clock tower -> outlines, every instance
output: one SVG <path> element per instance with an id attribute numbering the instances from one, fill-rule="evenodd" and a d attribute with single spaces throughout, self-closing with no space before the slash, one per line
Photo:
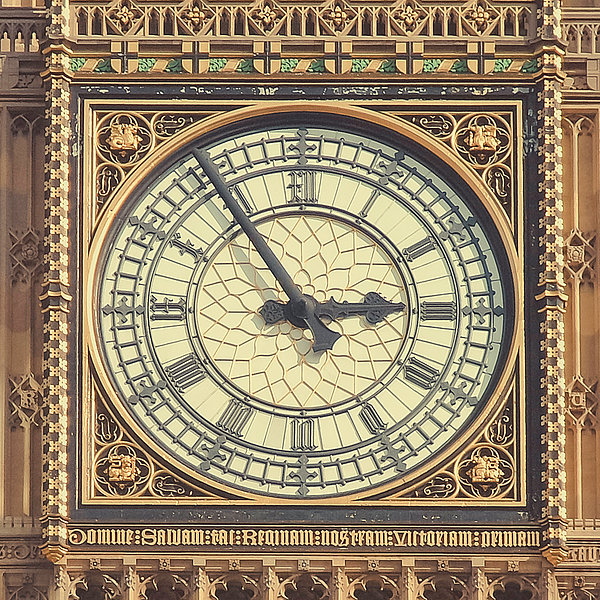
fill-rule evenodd
<path id="1" fill-rule="evenodd" d="M 600 544 L 596 428 L 598 298 L 595 287 L 599 101 L 593 9 L 561 7 L 554 0 L 378 1 L 51 0 L 43 7 L 0 7 L 3 111 L 3 235 L 10 248 L 1 308 L 7 403 L 0 414 L 7 435 L 0 454 L 7 466 L 0 489 L 5 517 L 0 536 L 1 600 L 113 600 L 524 600 L 593 599 L 598 592 Z"/>

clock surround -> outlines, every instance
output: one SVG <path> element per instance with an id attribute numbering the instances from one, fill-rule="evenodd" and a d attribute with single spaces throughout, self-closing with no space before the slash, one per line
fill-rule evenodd
<path id="1" fill-rule="evenodd" d="M 429 160 L 441 162 L 442 157 L 469 187 L 474 198 L 471 202 L 480 203 L 496 225 L 498 239 L 508 250 L 506 262 L 511 275 L 509 285 L 515 290 L 516 312 L 509 337 L 513 340 L 503 359 L 505 366 L 494 385 L 496 391 L 492 400 L 486 400 L 484 408 L 470 421 L 466 438 L 455 440 L 436 457 L 436 462 L 456 452 L 481 429 L 487 418 L 497 410 L 499 401 L 509 384 L 522 334 L 519 328 L 520 294 L 518 278 L 518 260 L 512 248 L 513 244 L 506 217 L 496 201 L 481 189 L 481 185 L 470 171 L 464 168 L 458 159 L 450 157 L 440 145 L 414 127 L 374 112 L 358 108 L 325 103 L 295 103 L 291 104 L 279 104 L 275 107 L 263 105 L 239 110 L 212 118 L 190 128 L 173 140 L 164 144 L 152 156 L 152 165 L 161 165 L 167 157 L 181 156 L 184 148 L 199 135 L 210 145 L 211 136 L 219 135 L 223 128 L 239 127 L 240 122 L 255 124 L 275 113 L 289 117 L 295 113 L 302 112 L 318 119 L 319 114 L 335 112 L 342 123 L 346 120 L 360 121 L 381 132 L 389 131 L 391 136 L 401 136 L 407 144 L 407 148 L 419 155 L 419 148 L 424 148 L 425 155 L 430 153 Z M 408 479 L 418 477 L 420 472 L 431 471 L 432 463 L 427 463 L 378 487 L 376 495 L 373 490 L 363 490 L 359 493 L 351 494 L 340 493 L 339 497 L 321 497 L 312 502 L 334 503 L 356 500 L 376 503 L 406 483 Z M 143 180 L 147 181 L 148 169 L 142 164 L 126 181 L 111 203 L 104 210 L 104 216 L 100 215 L 99 227 L 95 234 L 96 240 L 105 236 L 110 228 L 111 218 L 107 215 L 114 215 L 120 210 L 119 205 L 125 203 L 128 196 Z M 99 373 L 101 383 L 104 390 L 111 388 L 100 368 Z M 101 360 L 92 341 L 92 349 L 96 365 L 101 365 Z M 89 297 L 93 297 L 93 280 L 89 277 L 87 286 Z M 145 437 L 133 421 L 128 424 L 143 438 Z M 247 499 L 260 500 L 261 496 L 243 495 Z M 95 327 L 88 318 L 88 333 Z M 296 499 L 285 497 L 285 502 L 294 503 Z M 209 481 L 207 487 L 214 493 Z M 303 497 L 302 502 L 306 502 L 308 497 Z M 474 188 L 480 190 L 475 195 Z"/>

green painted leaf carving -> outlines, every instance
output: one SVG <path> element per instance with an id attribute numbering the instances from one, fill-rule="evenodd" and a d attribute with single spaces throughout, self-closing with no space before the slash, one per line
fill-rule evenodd
<path id="1" fill-rule="evenodd" d="M 378 70 L 378 72 L 387 73 L 395 73 L 397 72 L 396 68 L 396 64 L 394 59 L 387 59 L 382 63 Z"/>
<path id="2" fill-rule="evenodd" d="M 172 73 L 179 73 L 183 72 L 182 59 L 178 58 L 173 58 L 175 59 L 170 60 L 165 69 L 165 72 Z"/>
<path id="3" fill-rule="evenodd" d="M 241 60 L 237 68 L 236 67 L 236 72 L 245 73 L 255 72 L 254 66 L 254 62 L 253 59 L 245 59 Z"/>
<path id="4" fill-rule="evenodd" d="M 323 59 L 315 59 L 310 65 L 307 70 L 307 72 L 310 72 L 321 73 L 325 72 L 325 60 Z"/>
<path id="5" fill-rule="evenodd" d="M 434 72 L 438 69 L 442 62 L 442 59 L 424 59 L 423 64 L 424 62 L 423 71 L 423 72 L 428 73 Z"/>
<path id="6" fill-rule="evenodd" d="M 450 69 L 451 74 L 452 73 L 468 73 L 469 71 L 467 64 L 467 60 L 465 59 L 457 59 Z"/>
<path id="7" fill-rule="evenodd" d="M 94 70 L 94 72 L 110 73 L 114 73 L 116 72 L 112 67 L 111 62 L 109 58 L 104 58 L 98 63 Z"/>
<path id="8" fill-rule="evenodd" d="M 86 61 L 86 59 L 82 57 L 75 57 L 70 59 L 70 69 L 75 72 L 80 70 L 84 65 Z"/>
<path id="9" fill-rule="evenodd" d="M 358 73 L 362 72 L 367 68 L 371 61 L 368 59 L 353 59 L 352 62 L 352 66 L 351 71 L 354 72 L 358 72 Z"/>
<path id="10" fill-rule="evenodd" d="M 222 70 L 226 66 L 227 62 L 227 58 L 209 58 L 209 67 L 208 72 L 218 72 Z"/>
<path id="11" fill-rule="evenodd" d="M 300 61 L 300 59 L 290 58 L 281 59 L 281 72 L 292 72 L 296 68 Z"/>
<path id="12" fill-rule="evenodd" d="M 501 73 L 506 72 L 513 62 L 513 60 L 511 59 L 506 58 L 504 59 L 496 59 L 495 62 L 493 72 L 496 73 Z"/>
<path id="13" fill-rule="evenodd" d="M 534 58 L 529 60 L 525 62 L 521 68 L 521 72 L 526 73 L 535 73 L 540 70 L 540 65 L 538 64 L 538 60 Z"/>
<path id="14" fill-rule="evenodd" d="M 156 58 L 140 58 L 138 61 L 138 71 L 141 72 L 149 72 L 155 64 L 156 64 L 157 60 Z"/>

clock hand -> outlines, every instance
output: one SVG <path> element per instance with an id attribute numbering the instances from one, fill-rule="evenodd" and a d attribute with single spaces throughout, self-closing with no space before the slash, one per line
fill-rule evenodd
<path id="1" fill-rule="evenodd" d="M 289 299 L 290 310 L 294 318 L 311 330 L 313 334 L 313 340 L 312 347 L 315 352 L 333 348 L 335 341 L 340 338 L 340 334 L 329 329 L 314 312 L 317 303 L 312 297 L 302 293 L 282 264 L 269 247 L 265 240 L 231 193 L 228 186 L 221 177 L 216 167 L 205 150 L 193 150 L 194 155 L 204 172 L 211 182 L 229 210 L 278 282 Z"/>
<path id="2" fill-rule="evenodd" d="M 338 302 L 332 298 L 323 303 L 317 303 L 314 312 L 317 317 L 321 318 L 325 316 L 333 320 L 358 315 L 364 315 L 369 323 L 376 324 L 382 321 L 390 314 L 403 311 L 407 306 L 403 303 L 393 303 L 386 300 L 376 292 L 366 294 L 362 303 Z M 280 303 L 273 300 L 268 300 L 259 311 L 268 325 L 291 319 L 286 304 Z"/>

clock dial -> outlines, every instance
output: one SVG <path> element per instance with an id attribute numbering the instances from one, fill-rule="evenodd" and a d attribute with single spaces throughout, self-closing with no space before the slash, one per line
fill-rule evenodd
<path id="1" fill-rule="evenodd" d="M 238 493 L 286 498 L 323 499 L 342 495 L 371 493 L 423 465 L 460 435 L 488 400 L 503 369 L 513 327 L 513 294 L 507 258 L 491 221 L 473 202 L 474 195 L 445 180 L 434 163 L 399 135 L 344 118 L 319 119 L 295 112 L 276 125 L 259 118 L 217 130 L 192 145 L 124 202 L 103 246 L 95 276 L 98 305 L 95 321 L 101 360 L 124 409 L 169 456 L 213 483 Z M 321 329 L 328 340 L 326 350 L 317 349 Z M 212 179 L 202 156 L 211 163 Z M 270 248 L 267 260 L 260 244 Z"/>

